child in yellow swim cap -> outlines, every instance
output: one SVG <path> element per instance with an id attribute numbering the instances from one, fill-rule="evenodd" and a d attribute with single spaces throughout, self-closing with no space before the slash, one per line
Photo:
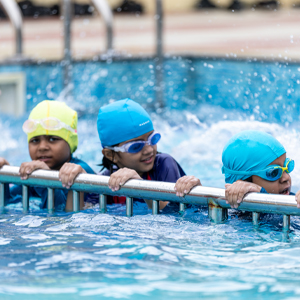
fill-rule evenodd
<path id="1" fill-rule="evenodd" d="M 23 130 L 27 135 L 29 153 L 32 161 L 22 163 L 19 170 L 21 179 L 26 180 L 33 171 L 38 169 L 51 170 L 59 170 L 59 177 L 64 187 L 69 188 L 69 177 L 80 172 L 94 174 L 94 171 L 83 161 L 72 156 L 78 145 L 77 124 L 77 112 L 72 109 L 62 102 L 45 100 L 37 105 L 30 114 L 28 119 L 23 123 Z M 65 189 L 55 189 L 55 208 L 62 211 L 65 207 L 67 211 L 72 209 L 72 193 Z M 29 187 L 29 196 L 41 198 L 40 208 L 47 208 L 47 188 L 35 187 Z M 22 187 L 15 184 L 10 190 L 6 199 L 6 204 L 21 202 L 22 198 Z M 8 163 L 5 159 L 0 158 L 0 167 Z M 83 193 L 81 196 L 81 206 L 83 206 Z"/>

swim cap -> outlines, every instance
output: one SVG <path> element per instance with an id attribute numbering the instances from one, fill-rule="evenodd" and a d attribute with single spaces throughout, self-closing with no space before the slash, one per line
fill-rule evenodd
<path id="1" fill-rule="evenodd" d="M 225 175 L 225 183 L 233 183 L 238 180 L 243 180 L 249 178 L 249 175 L 237 174 L 230 174 L 230 170 L 237 171 L 254 172 L 265 168 L 276 159 L 286 152 L 282 144 L 269 134 L 259 131 L 243 131 L 233 136 L 229 141 L 228 141 L 223 150 L 222 157 L 223 166 L 222 171 Z M 230 169 L 225 171 L 224 167 Z"/>
<path id="2" fill-rule="evenodd" d="M 77 130 L 77 112 L 69 107 L 64 103 L 56 101 L 44 100 L 35 107 L 31 112 L 28 119 L 35 120 L 40 120 L 49 117 L 54 117 L 58 119 L 62 122 L 68 125 L 75 130 Z M 65 140 L 69 144 L 71 153 L 73 153 L 77 149 L 78 143 L 78 137 L 77 132 L 72 132 L 65 128 L 62 128 L 58 130 L 48 130 L 43 128 L 39 123 L 35 131 L 28 133 L 28 142 L 33 137 L 43 135 L 52 135 L 57 136 Z"/>
<path id="3" fill-rule="evenodd" d="M 103 147 L 108 146 L 113 146 L 120 143 L 140 136 L 148 132 L 153 130 L 153 125 L 149 115 L 139 104 L 130 99 L 123 99 L 125 100 L 120 100 L 106 106 L 101 107 L 99 111 L 97 122 L 97 126 L 99 137 Z"/>

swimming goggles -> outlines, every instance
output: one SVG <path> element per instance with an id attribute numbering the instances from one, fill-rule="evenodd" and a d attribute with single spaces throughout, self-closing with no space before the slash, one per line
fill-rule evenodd
<path id="1" fill-rule="evenodd" d="M 54 117 L 47 117 L 47 118 L 36 120 L 29 119 L 25 121 L 22 127 L 23 130 L 26 134 L 34 132 L 37 128 L 38 125 L 41 125 L 44 129 L 49 130 L 53 130 L 55 131 L 64 128 L 76 134 L 77 130 L 72 128 L 68 125 L 58 119 Z"/>
<path id="2" fill-rule="evenodd" d="M 137 141 L 129 142 L 119 147 L 109 147 L 105 146 L 105 148 L 116 151 L 117 152 L 123 152 L 132 153 L 132 154 L 140 152 L 144 147 L 146 144 L 149 145 L 153 146 L 156 145 L 161 138 L 161 137 L 160 133 L 156 132 L 154 132 L 149 136 L 147 141 Z"/>
<path id="3" fill-rule="evenodd" d="M 291 159 L 287 157 L 284 163 L 284 167 L 282 167 L 278 165 L 270 165 L 266 168 L 262 170 L 254 171 L 237 171 L 231 170 L 227 168 L 224 165 L 222 168 L 222 172 L 223 174 L 227 173 L 237 175 L 249 175 L 249 177 L 253 175 L 255 175 L 269 181 L 275 181 L 281 178 L 283 174 L 283 172 L 291 173 L 294 169 L 294 160 Z"/>

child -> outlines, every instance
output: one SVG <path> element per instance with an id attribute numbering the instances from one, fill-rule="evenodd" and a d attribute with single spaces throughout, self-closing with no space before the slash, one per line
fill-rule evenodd
<path id="1" fill-rule="evenodd" d="M 291 188 L 291 178 L 289 174 L 294 170 L 294 161 L 286 157 L 286 152 L 283 146 L 275 138 L 268 134 L 260 131 L 243 131 L 232 137 L 225 146 L 222 155 L 223 166 L 222 171 L 225 176 L 225 194 L 227 202 L 233 208 L 237 208 L 242 201 L 245 195 L 250 192 L 266 193 L 286 195 L 295 195 L 290 192 Z"/>
<path id="2" fill-rule="evenodd" d="M 290 192 L 291 188 L 291 178 L 289 174 L 294 170 L 294 161 L 286 157 L 286 152 L 283 146 L 275 138 L 268 134 L 260 131 L 243 131 L 232 137 L 225 146 L 223 151 L 222 158 L 223 164 L 222 171 L 225 176 L 225 195 L 227 202 L 233 208 L 237 208 L 242 201 L 245 195 L 251 192 L 279 194 L 286 195 L 295 195 Z M 180 184 L 183 179 L 179 179 L 175 186 Z M 190 181 L 188 176 L 185 180 L 185 184 Z M 300 207 L 300 197 L 297 206 Z M 300 190 L 296 195 L 300 196 Z"/>
<path id="3" fill-rule="evenodd" d="M 64 187 L 69 188 L 70 178 L 72 178 L 72 183 L 78 172 L 86 172 L 94 175 L 94 171 L 84 162 L 72 156 L 78 145 L 77 124 L 77 113 L 65 104 L 60 102 L 45 100 L 37 105 L 32 111 L 28 120 L 23 123 L 23 130 L 28 136 L 28 143 L 29 153 L 32 160 L 31 162 L 22 163 L 19 170 L 21 179 L 26 180 L 33 171 L 38 169 L 51 170 L 59 170 L 59 177 Z M 65 189 L 55 189 L 55 208 L 59 210 L 72 210 L 72 193 Z M 6 198 L 5 204 L 16 203 L 22 201 L 22 186 L 16 185 L 6 191 Z M 41 198 L 40 208 L 47 208 L 47 188 L 37 187 L 29 187 L 29 196 Z M 0 167 L 10 164 L 5 159 L 0 158 Z M 81 208 L 83 205 L 83 193 L 81 193 Z"/>
<path id="4" fill-rule="evenodd" d="M 112 191 L 118 191 L 129 179 L 152 180 L 170 182 L 176 182 L 178 178 L 184 176 L 185 174 L 181 167 L 170 155 L 157 152 L 157 144 L 162 136 L 158 132 L 154 131 L 153 125 L 149 115 L 139 104 L 129 99 L 121 100 L 100 108 L 98 116 L 97 125 L 99 136 L 103 149 L 103 165 L 106 169 L 102 175 L 110 176 L 109 185 Z M 121 203 L 125 202 L 125 197 L 115 197 L 108 202 L 114 202 Z M 160 200 L 159 209 L 163 209 L 168 203 Z M 149 208 L 152 208 L 152 201 L 145 200 Z"/>

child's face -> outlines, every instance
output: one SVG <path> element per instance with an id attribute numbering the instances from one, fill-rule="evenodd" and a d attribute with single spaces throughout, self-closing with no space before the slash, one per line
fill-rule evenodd
<path id="1" fill-rule="evenodd" d="M 70 148 L 67 142 L 61 138 L 56 136 L 46 135 L 40 135 L 42 136 L 37 136 L 30 139 L 28 146 L 29 146 L 29 153 L 32 160 L 37 160 L 45 162 L 49 168 L 55 170 L 59 170 L 64 163 L 69 161 L 71 156 Z"/>
<path id="2" fill-rule="evenodd" d="M 268 193 L 277 194 L 289 195 L 291 187 L 291 178 L 289 174 L 285 172 L 283 172 L 283 174 L 281 178 L 275 181 L 268 181 L 257 176 L 253 175 L 252 178 L 252 182 L 264 188 Z M 284 163 L 286 158 L 286 154 L 284 154 L 278 158 L 271 163 L 270 165 L 278 165 L 282 167 L 284 166 Z"/>
<path id="3" fill-rule="evenodd" d="M 134 154 L 130 153 L 116 152 L 114 157 L 114 161 L 118 166 L 120 168 L 126 167 L 134 170 L 140 175 L 151 170 L 154 164 L 154 160 L 157 153 L 157 145 L 152 146 L 146 144 L 140 152 Z M 119 144 L 118 147 L 129 142 L 136 141 L 147 141 L 149 136 L 154 131 L 152 131 L 138 137 Z"/>

